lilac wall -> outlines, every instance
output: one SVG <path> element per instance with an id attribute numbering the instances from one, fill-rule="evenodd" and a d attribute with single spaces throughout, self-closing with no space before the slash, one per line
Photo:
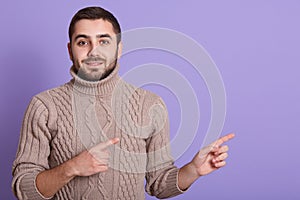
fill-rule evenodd
<path id="1" fill-rule="evenodd" d="M 11 167 L 16 151 L 23 114 L 30 99 L 36 93 L 61 84 L 70 79 L 68 71 L 71 64 L 68 58 L 66 46 L 67 40 L 67 28 L 71 17 L 79 8 L 89 5 L 101 5 L 114 13 L 121 22 L 123 30 L 151 26 L 173 29 L 192 37 L 207 50 L 217 65 L 222 75 L 227 95 L 227 114 L 223 134 L 234 131 L 237 136 L 234 141 L 230 142 L 231 153 L 225 168 L 197 181 L 187 193 L 174 199 L 222 199 L 226 200 L 241 199 L 247 200 L 258 199 L 286 199 L 293 200 L 300 199 L 299 187 L 300 183 L 300 174 L 299 143 L 300 139 L 299 122 L 300 107 L 299 66 L 300 28 L 299 24 L 300 14 L 300 2 L 295 0 L 280 1 L 272 0 L 261 1 L 257 0 L 247 1 L 230 0 L 226 1 L 182 1 L 164 0 L 140 1 L 136 0 L 128 1 L 111 0 L 102 2 L 98 1 L 61 1 L 16 0 L 2 2 L 0 15 L 1 33 L 0 63 L 1 71 L 0 86 L 1 96 L 0 105 L 1 109 L 0 199 L 15 199 L 10 190 L 11 176 Z M 193 77 L 193 70 L 187 70 L 183 66 L 188 65 L 172 55 L 155 51 L 143 51 L 123 59 L 121 72 L 124 73 L 136 65 L 151 62 L 159 62 L 173 66 L 189 79 L 194 89 L 199 87 L 197 94 L 201 111 L 201 118 L 198 134 L 189 149 L 176 163 L 180 166 L 189 161 L 200 146 L 209 121 L 209 96 L 204 83 Z M 171 130 L 176 132 L 180 119 L 176 98 L 159 87 L 148 87 L 163 95 L 171 114 Z"/>

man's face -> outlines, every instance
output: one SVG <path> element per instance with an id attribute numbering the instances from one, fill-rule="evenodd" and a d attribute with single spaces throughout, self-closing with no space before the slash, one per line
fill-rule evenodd
<path id="1" fill-rule="evenodd" d="M 72 37 L 72 42 L 68 44 L 69 54 L 74 66 L 78 72 L 78 75 L 82 78 L 89 81 L 96 81 L 108 75 L 113 69 L 116 66 L 117 60 L 121 55 L 121 43 L 117 44 L 117 38 L 114 32 L 112 24 L 110 22 L 100 19 L 92 20 L 83 19 L 78 21 L 75 25 L 74 30 Z"/>

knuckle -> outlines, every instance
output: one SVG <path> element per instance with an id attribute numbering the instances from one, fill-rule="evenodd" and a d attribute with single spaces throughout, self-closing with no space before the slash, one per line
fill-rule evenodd
<path id="1" fill-rule="evenodd" d="M 106 171 L 108 170 L 108 166 L 107 165 L 103 165 L 99 167 L 99 171 L 103 171 L 101 172 Z"/>
<path id="2" fill-rule="evenodd" d="M 103 153 L 103 155 L 107 157 L 108 155 L 109 157 L 110 153 L 108 150 L 104 150 Z"/>
<path id="3" fill-rule="evenodd" d="M 224 147 L 226 152 L 227 151 L 229 150 L 229 146 L 227 145 Z"/>
<path id="4" fill-rule="evenodd" d="M 228 153 L 224 153 L 223 156 L 224 159 L 228 157 Z"/>

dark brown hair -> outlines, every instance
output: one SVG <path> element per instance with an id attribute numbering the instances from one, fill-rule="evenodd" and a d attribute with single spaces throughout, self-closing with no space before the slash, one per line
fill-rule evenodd
<path id="1" fill-rule="evenodd" d="M 93 20 L 102 19 L 111 23 L 113 27 L 114 31 L 117 36 L 117 42 L 118 44 L 121 40 L 121 29 L 119 24 L 117 20 L 112 13 L 100 7 L 87 7 L 78 11 L 73 17 L 70 23 L 69 28 L 69 37 L 70 43 L 72 40 L 72 36 L 74 32 L 74 28 L 76 23 L 80 20 L 84 19 L 88 19 Z"/>

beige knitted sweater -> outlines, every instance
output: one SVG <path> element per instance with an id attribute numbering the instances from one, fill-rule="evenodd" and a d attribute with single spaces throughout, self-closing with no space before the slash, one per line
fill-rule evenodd
<path id="1" fill-rule="evenodd" d="M 182 193 L 177 184 L 178 168 L 173 165 L 173 161 L 170 155 L 169 140 L 169 127 L 165 105 L 159 97 L 145 90 L 136 88 L 122 80 L 118 75 L 118 65 L 109 76 L 99 82 L 90 82 L 80 79 L 71 67 L 72 80 L 61 86 L 41 93 L 32 98 L 24 117 L 16 159 L 13 164 L 13 178 L 12 185 L 15 195 L 20 199 L 28 199 L 32 200 L 45 199 L 36 188 L 35 181 L 37 174 L 44 170 L 52 168 L 72 158 L 81 152 L 101 142 L 106 141 L 110 138 L 119 137 L 121 141 L 109 149 L 111 157 L 109 164 L 109 170 L 87 177 L 76 177 L 56 193 L 52 199 L 75 200 L 138 200 L 145 199 L 144 186 L 149 194 L 161 198 L 168 198 Z"/>

